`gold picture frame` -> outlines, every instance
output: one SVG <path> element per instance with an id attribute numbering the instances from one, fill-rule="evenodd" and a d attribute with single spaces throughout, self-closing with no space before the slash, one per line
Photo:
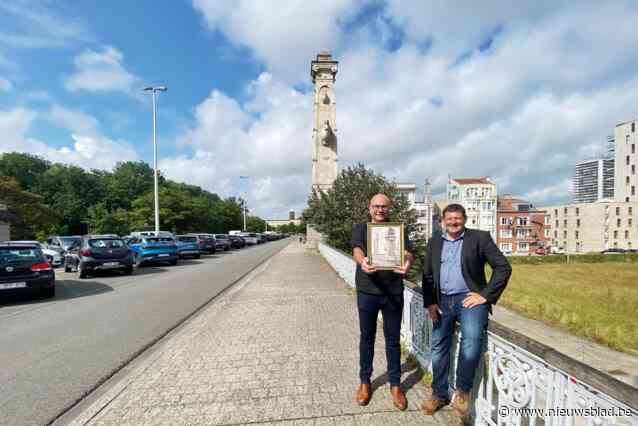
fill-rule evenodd
<path id="1" fill-rule="evenodd" d="M 404 241 L 404 225 L 401 223 L 390 222 L 372 223 L 367 223 L 367 255 L 369 262 L 379 270 L 392 270 L 396 267 L 402 267 L 404 264 L 404 256 L 405 252 Z"/>

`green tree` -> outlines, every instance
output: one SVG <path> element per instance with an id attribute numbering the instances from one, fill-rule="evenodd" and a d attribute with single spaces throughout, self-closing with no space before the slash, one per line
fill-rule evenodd
<path id="1" fill-rule="evenodd" d="M 105 199 L 106 206 L 111 210 L 116 210 L 119 208 L 130 209 L 133 201 L 154 189 L 154 170 L 146 163 L 141 161 L 137 162 L 128 161 L 118 163 L 108 177 L 107 181 L 107 191 Z M 160 174 L 158 178 L 159 185 L 164 184 L 165 180 Z"/>
<path id="2" fill-rule="evenodd" d="M 0 158 L 0 175 L 3 176 L 13 177 L 17 181 L 21 188 L 28 191 L 32 191 L 42 175 L 50 168 L 51 163 L 37 156 L 26 153 L 12 152 L 2 154 Z"/>
<path id="3" fill-rule="evenodd" d="M 42 239 L 49 233 L 59 225 L 60 219 L 59 215 L 55 211 L 42 204 L 42 197 L 22 189 L 16 179 L 11 177 L 2 176 L 0 179 L 0 199 L 6 206 L 11 219 L 11 240 L 19 240 Z"/>
<path id="4" fill-rule="evenodd" d="M 368 207 L 370 199 L 377 193 L 383 193 L 390 197 L 393 202 L 389 221 L 402 222 L 415 249 L 415 261 L 408 278 L 417 278 L 421 267 L 420 256 L 422 256 L 425 245 L 424 239 L 416 231 L 416 212 L 412 209 L 405 195 L 401 194 L 395 184 L 387 180 L 384 176 L 366 168 L 362 163 L 342 170 L 335 181 L 332 188 L 327 191 L 319 193 L 315 191 L 310 195 L 307 208 L 303 213 L 303 222 L 311 224 L 317 230 L 326 236 L 327 243 L 349 253 L 352 249 L 350 243 L 353 226 L 358 223 L 369 221 Z"/>

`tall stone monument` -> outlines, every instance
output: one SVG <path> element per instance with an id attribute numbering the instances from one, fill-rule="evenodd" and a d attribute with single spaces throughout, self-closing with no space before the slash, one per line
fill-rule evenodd
<path id="1" fill-rule="evenodd" d="M 313 143 L 312 158 L 312 189 L 321 192 L 332 188 L 334 182 L 337 177 L 337 165 L 338 155 L 337 147 L 336 106 L 334 90 L 334 85 L 339 63 L 334 60 L 329 52 L 324 51 L 319 53 L 311 63 L 310 74 L 315 87 L 314 96 L 313 112 L 314 118 L 312 138 Z M 307 229 L 307 248 L 316 248 L 318 243 L 321 239 L 321 235 L 309 225 Z"/>

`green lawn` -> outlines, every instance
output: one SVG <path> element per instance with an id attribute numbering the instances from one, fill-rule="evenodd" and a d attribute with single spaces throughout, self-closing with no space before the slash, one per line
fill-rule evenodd
<path id="1" fill-rule="evenodd" d="M 569 331 L 574 334 L 587 337 L 621 351 L 638 355 L 638 263 L 607 263 L 581 264 L 512 265 L 513 273 L 508 286 L 498 304 L 529 317 Z"/>

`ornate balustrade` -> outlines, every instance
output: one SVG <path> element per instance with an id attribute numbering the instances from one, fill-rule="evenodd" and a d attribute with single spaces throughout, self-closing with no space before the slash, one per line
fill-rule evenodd
<path id="1" fill-rule="evenodd" d="M 501 324 L 490 321 L 482 359 L 476 377 L 472 396 L 473 404 L 472 416 L 475 425 L 531 425 L 565 426 L 574 425 L 638 425 L 638 389 L 563 354 L 541 343 L 509 329 Z M 404 296 L 404 312 L 401 334 L 404 344 L 425 370 L 431 371 L 430 353 L 431 323 L 424 308 L 421 288 L 407 281 Z M 349 255 L 320 242 L 319 251 L 341 277 L 354 289 L 355 264 Z M 458 352 L 453 348 L 453 355 Z"/>

